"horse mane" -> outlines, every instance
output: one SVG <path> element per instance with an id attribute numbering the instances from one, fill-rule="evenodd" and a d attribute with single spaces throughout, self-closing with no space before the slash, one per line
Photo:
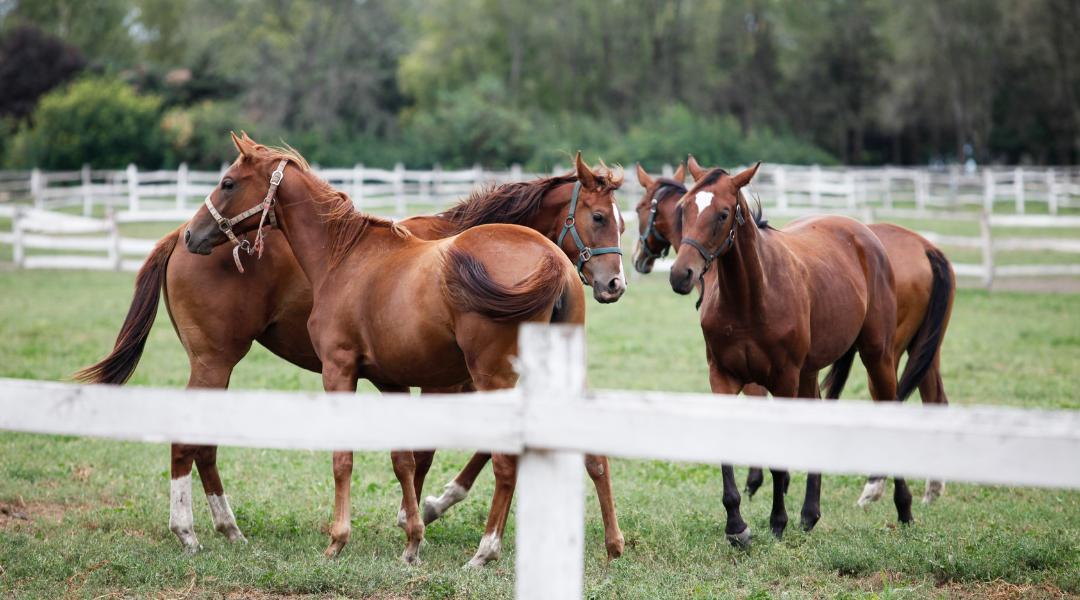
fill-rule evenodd
<path id="1" fill-rule="evenodd" d="M 577 182 L 578 178 L 575 172 L 528 181 L 490 185 L 472 192 L 469 196 L 440 215 L 451 223 L 452 233 L 457 233 L 476 226 L 490 223 L 523 224 L 533 217 L 541 209 L 544 197 L 554 188 L 564 184 Z M 604 169 L 595 174 L 602 192 L 610 192 L 618 189 L 622 183 L 622 178 L 613 176 L 609 170 Z"/>
<path id="2" fill-rule="evenodd" d="M 392 220 L 358 211 L 347 194 L 332 187 L 329 183 L 315 175 L 306 159 L 296 150 L 286 144 L 282 146 L 267 146 L 256 144 L 254 150 L 258 159 L 273 160 L 287 160 L 298 167 L 314 192 L 312 197 L 319 214 L 328 225 L 328 266 L 332 268 L 340 263 L 356 246 L 370 227 L 388 228 L 401 239 L 411 235 L 405 228 L 397 224 Z"/>

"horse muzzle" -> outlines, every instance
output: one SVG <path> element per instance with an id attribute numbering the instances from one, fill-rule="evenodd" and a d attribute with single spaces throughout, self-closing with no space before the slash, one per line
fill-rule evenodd
<path id="1" fill-rule="evenodd" d="M 194 254 L 203 255 L 210 255 L 213 249 L 213 245 L 208 236 L 193 234 L 191 228 L 189 227 L 184 230 L 184 242 L 188 251 Z"/>

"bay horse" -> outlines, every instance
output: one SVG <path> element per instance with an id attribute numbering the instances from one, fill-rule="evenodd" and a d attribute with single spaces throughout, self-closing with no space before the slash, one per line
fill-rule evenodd
<path id="1" fill-rule="evenodd" d="M 867 369 L 871 396 L 877 400 L 896 400 L 897 392 L 894 350 L 897 316 L 894 275 L 883 245 L 867 227 L 848 217 L 824 216 L 799 220 L 778 231 L 768 226 L 759 209 L 752 212 L 741 192 L 758 171 L 759 163 L 733 176 L 718 167 L 705 172 L 678 202 L 682 230 L 680 250 L 669 275 L 673 291 L 687 295 L 701 279 L 703 290 L 700 321 L 705 340 L 710 382 L 713 393 L 737 395 L 747 383 L 758 383 L 776 397 L 820 399 L 818 371 L 857 351 Z M 735 545 L 745 547 L 751 542 L 750 530 L 739 512 L 740 498 L 731 465 L 722 465 L 727 538 Z M 773 501 L 769 524 L 773 534 L 780 539 L 788 522 L 784 499 L 789 477 L 783 469 L 773 469 Z M 820 518 L 820 473 L 809 473 L 800 524 L 810 531 Z M 900 522 L 911 523 L 911 496 L 904 479 L 896 478 L 896 503 Z"/>
<path id="2" fill-rule="evenodd" d="M 255 340 L 277 355 L 307 370 L 318 372 L 323 368 L 306 328 L 313 300 L 312 288 L 280 229 L 266 229 L 261 260 L 248 264 L 243 274 L 236 269 L 231 247 L 217 246 L 208 257 L 175 250 L 183 227 L 161 239 L 137 276 L 135 296 L 112 352 L 105 359 L 75 375 L 86 382 L 119 384 L 126 382 L 136 368 L 155 318 L 159 296 L 164 292 L 166 308 L 189 357 L 191 372 L 188 387 L 227 387 L 234 366 L 244 357 Z M 565 255 L 576 262 L 583 255 L 579 242 L 590 248 L 616 248 L 624 224 L 612 195 L 622 181 L 605 171 L 593 172 L 577 155 L 572 174 L 507 185 L 476 193 L 444 213 L 430 217 L 415 217 L 401 222 L 416 238 L 436 239 L 487 223 L 508 222 L 530 227 L 560 242 Z M 193 462 L 199 469 L 216 529 L 231 541 L 244 540 L 223 490 L 216 462 L 217 447 L 173 444 L 170 527 L 190 552 L 200 548 L 192 525 L 191 474 Z M 599 302 L 616 301 L 626 288 L 618 252 L 595 253 L 580 272 Z M 585 465 L 597 489 L 605 525 L 605 541 L 611 558 L 620 555 L 624 541 L 616 519 L 607 458 L 588 455 Z M 433 452 L 417 453 L 416 495 L 419 495 Z M 491 456 L 478 452 L 462 476 L 474 479 Z M 574 234 L 558 239 L 571 215 L 579 224 Z M 580 181 L 579 200 L 572 212 L 569 208 Z M 253 231 L 238 235 L 251 244 Z M 425 391 L 450 391 L 444 388 L 429 388 Z"/>
<path id="3" fill-rule="evenodd" d="M 951 265 L 943 252 L 918 233 L 894 224 L 875 223 L 867 225 L 882 243 L 890 260 L 895 277 L 898 321 L 895 345 L 897 360 L 906 351 L 910 358 L 898 385 L 899 401 L 907 398 L 911 383 L 917 383 L 923 404 L 948 404 L 940 371 L 940 351 L 951 313 L 955 292 L 955 279 Z M 637 165 L 637 177 L 645 192 L 636 207 L 639 225 L 639 240 L 632 258 L 635 269 L 642 273 L 650 273 L 655 260 L 681 244 L 681 224 L 678 219 L 677 203 L 687 190 L 684 184 L 685 172 L 681 164 L 672 178 L 652 178 L 641 166 Z M 828 399 L 840 397 L 854 355 L 846 355 L 846 361 L 833 365 L 825 378 Z M 884 486 L 884 478 L 870 477 L 857 504 L 862 506 L 881 498 Z M 945 483 L 928 479 L 923 497 L 923 504 L 930 504 L 943 493 Z M 751 498 L 764 481 L 761 468 L 752 467 L 748 472 L 746 490 Z M 742 392 L 749 396 L 765 396 L 768 392 L 758 383 L 747 383 Z M 692 178 L 699 179 L 707 173 L 691 155 L 688 160 Z"/>

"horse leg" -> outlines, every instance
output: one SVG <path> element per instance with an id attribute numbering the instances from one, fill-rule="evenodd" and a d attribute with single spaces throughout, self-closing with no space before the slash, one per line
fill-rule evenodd
<path id="1" fill-rule="evenodd" d="M 722 464 L 723 486 L 722 502 L 727 515 L 725 530 L 726 539 L 734 546 L 745 549 L 750 546 L 752 533 L 746 522 L 742 518 L 740 510 L 741 498 L 732 465 Z M 742 388 L 742 384 L 726 373 L 719 370 L 713 363 L 711 356 L 707 351 L 709 362 L 709 371 L 710 385 L 713 393 L 736 395 Z"/>
<path id="2" fill-rule="evenodd" d="M 413 476 L 414 486 L 414 493 L 417 498 L 421 497 L 424 481 L 432 463 L 435 454 L 435 450 L 426 450 L 424 451 L 413 451 L 413 458 L 415 467 Z M 403 529 L 406 527 L 406 501 L 404 495 L 403 496 L 397 517 L 397 526 Z"/>
<path id="3" fill-rule="evenodd" d="M 333 451 L 333 474 L 335 485 L 334 514 L 330 529 L 331 540 L 324 553 L 327 558 L 336 557 L 347 543 L 351 534 L 350 502 L 351 498 L 351 478 L 353 467 L 353 452 L 349 450 Z M 355 393 L 357 381 L 355 358 L 344 356 L 336 356 L 323 360 L 323 382 L 325 391 L 346 391 Z"/>
<path id="4" fill-rule="evenodd" d="M 477 452 L 470 459 L 466 465 L 453 480 L 446 484 L 441 495 L 437 497 L 433 496 L 426 497 L 423 504 L 423 519 L 425 524 L 429 524 L 442 516 L 451 507 L 466 498 L 477 477 L 492 457 L 491 453 Z"/>
<path id="5" fill-rule="evenodd" d="M 772 506 L 770 516 L 770 527 L 773 534 L 777 539 L 781 539 L 788 522 L 788 516 L 786 512 L 785 497 L 790 481 L 790 476 L 787 470 L 780 469 L 770 469 L 773 482 L 773 491 Z M 778 380 L 769 391 L 776 397 L 789 398 L 797 397 L 800 390 L 800 376 L 798 371 L 793 369 L 787 369 L 781 373 Z"/>
<path id="6" fill-rule="evenodd" d="M 870 344 L 869 347 L 863 346 L 859 347 L 860 357 L 868 371 L 868 385 L 871 396 L 875 401 L 896 401 L 897 388 L 896 372 L 893 358 L 886 345 Z M 904 479 L 894 477 L 894 502 L 897 509 L 899 522 L 907 524 L 914 522 L 911 510 L 911 494 Z M 884 485 L 883 478 L 879 484 Z"/>
<path id="7" fill-rule="evenodd" d="M 169 528 L 179 539 L 187 552 L 194 553 L 201 549 L 194 530 L 194 521 L 192 505 L 192 489 L 191 472 L 195 454 L 199 447 L 195 446 L 179 444 L 172 444 L 171 451 L 170 512 Z"/>
<path id="8" fill-rule="evenodd" d="M 217 446 L 199 446 L 194 457 L 200 476 L 209 506 L 213 523 L 216 531 L 226 536 L 229 542 L 247 542 L 236 522 L 235 517 L 223 489 L 216 462 Z"/>
<path id="9" fill-rule="evenodd" d="M 747 474 L 745 491 L 751 499 L 764 482 L 763 471 L 762 467 L 750 467 Z M 758 384 L 746 384 L 743 389 L 743 394 L 747 396 L 764 397 L 767 395 L 767 390 L 762 386 Z"/>
<path id="10" fill-rule="evenodd" d="M 405 518 L 405 530 L 407 537 L 407 545 L 400 559 L 408 564 L 419 564 L 419 547 L 423 539 L 424 527 L 419 515 L 418 504 L 415 482 L 416 465 L 413 451 L 393 451 L 391 455 L 395 474 L 399 481 L 402 491 L 404 509 L 406 513 Z"/>
<path id="11" fill-rule="evenodd" d="M 621 557 L 624 547 L 624 538 L 619 527 L 612 488 L 609 462 L 607 456 L 585 454 L 585 463 L 587 471 L 594 484 L 600 506 L 605 533 L 605 544 L 609 560 Z"/>
<path id="12" fill-rule="evenodd" d="M 800 517 L 800 524 L 803 530 L 808 532 L 812 530 L 821 516 L 820 507 L 821 473 L 817 472 L 807 473 L 806 491 Z M 811 398 L 820 399 L 820 392 L 818 382 L 818 371 L 801 373 L 799 395 L 802 398 Z"/>
<path id="13" fill-rule="evenodd" d="M 948 405 L 948 400 L 944 391 L 940 368 L 940 353 L 935 358 L 933 364 L 922 381 L 919 385 L 920 395 L 924 404 L 935 404 Z M 944 481 L 932 480 L 927 480 L 924 495 L 922 500 L 923 504 L 930 504 L 943 494 L 945 485 Z"/>
<path id="14" fill-rule="evenodd" d="M 474 557 L 467 563 L 466 568 L 479 568 L 500 557 L 501 553 L 501 543 L 516 484 L 518 457 L 514 455 L 492 454 L 493 470 L 496 479 L 495 490 L 484 533 Z"/>

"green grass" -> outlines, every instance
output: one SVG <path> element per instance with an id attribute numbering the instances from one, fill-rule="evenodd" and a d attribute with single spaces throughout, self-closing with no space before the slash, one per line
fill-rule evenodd
<path id="1" fill-rule="evenodd" d="M 398 561 L 404 537 L 393 524 L 400 493 L 386 453 L 358 453 L 353 480 L 353 540 L 338 561 L 322 560 L 333 490 L 329 453 L 222 448 L 222 476 L 249 545 L 232 547 L 213 533 L 205 503 L 196 502 L 196 526 L 205 551 L 186 557 L 168 528 L 168 446 L 161 444 L 122 443 L 69 437 L 0 433 L 0 506 L 26 505 L 29 521 L 0 518 L 0 597 L 94 597 L 115 592 L 141 596 L 250 594 L 503 598 L 513 593 L 513 543 L 509 543 L 501 560 L 478 573 L 461 570 L 479 540 L 492 490 L 491 474 L 482 475 L 472 496 L 427 530 L 422 566 L 410 569 Z M 595 598 L 830 596 L 901 598 L 958 595 L 980 597 L 1001 591 L 1080 594 L 1080 492 L 950 484 L 937 505 L 915 507 L 916 526 L 896 529 L 894 509 L 887 500 L 864 511 L 853 507 L 863 482 L 859 477 L 825 475 L 822 500 L 823 519 L 809 536 L 792 527 L 781 543 L 766 535 L 770 498 L 769 485 L 742 512 L 758 536 L 749 552 L 734 551 L 724 540 L 720 473 L 715 466 L 615 459 L 613 467 L 621 524 L 627 540 L 626 556 L 609 564 L 605 561 L 602 528 L 592 492 L 587 494 L 586 594 Z M 1080 296 L 960 291 L 944 351 L 944 379 L 953 404 L 1001 404 L 1048 408 L 1080 409 Z M 0 272 L 0 376 L 60 380 L 109 349 L 130 300 L 132 274 L 65 272 Z M 594 388 L 708 391 L 702 341 L 692 298 L 672 295 L 663 275 L 634 279 L 627 296 L 613 306 L 589 305 L 589 383 Z M 162 309 L 133 384 L 178 387 L 186 383 L 187 359 Z M 236 370 L 233 386 L 254 389 L 319 389 L 319 377 L 289 366 L 257 346 Z M 438 491 L 464 461 L 465 452 L 440 453 L 428 481 L 427 493 Z M 796 473 L 788 497 L 789 515 L 798 515 L 804 477 Z M 845 397 L 867 397 L 864 374 L 856 367 Z"/>

